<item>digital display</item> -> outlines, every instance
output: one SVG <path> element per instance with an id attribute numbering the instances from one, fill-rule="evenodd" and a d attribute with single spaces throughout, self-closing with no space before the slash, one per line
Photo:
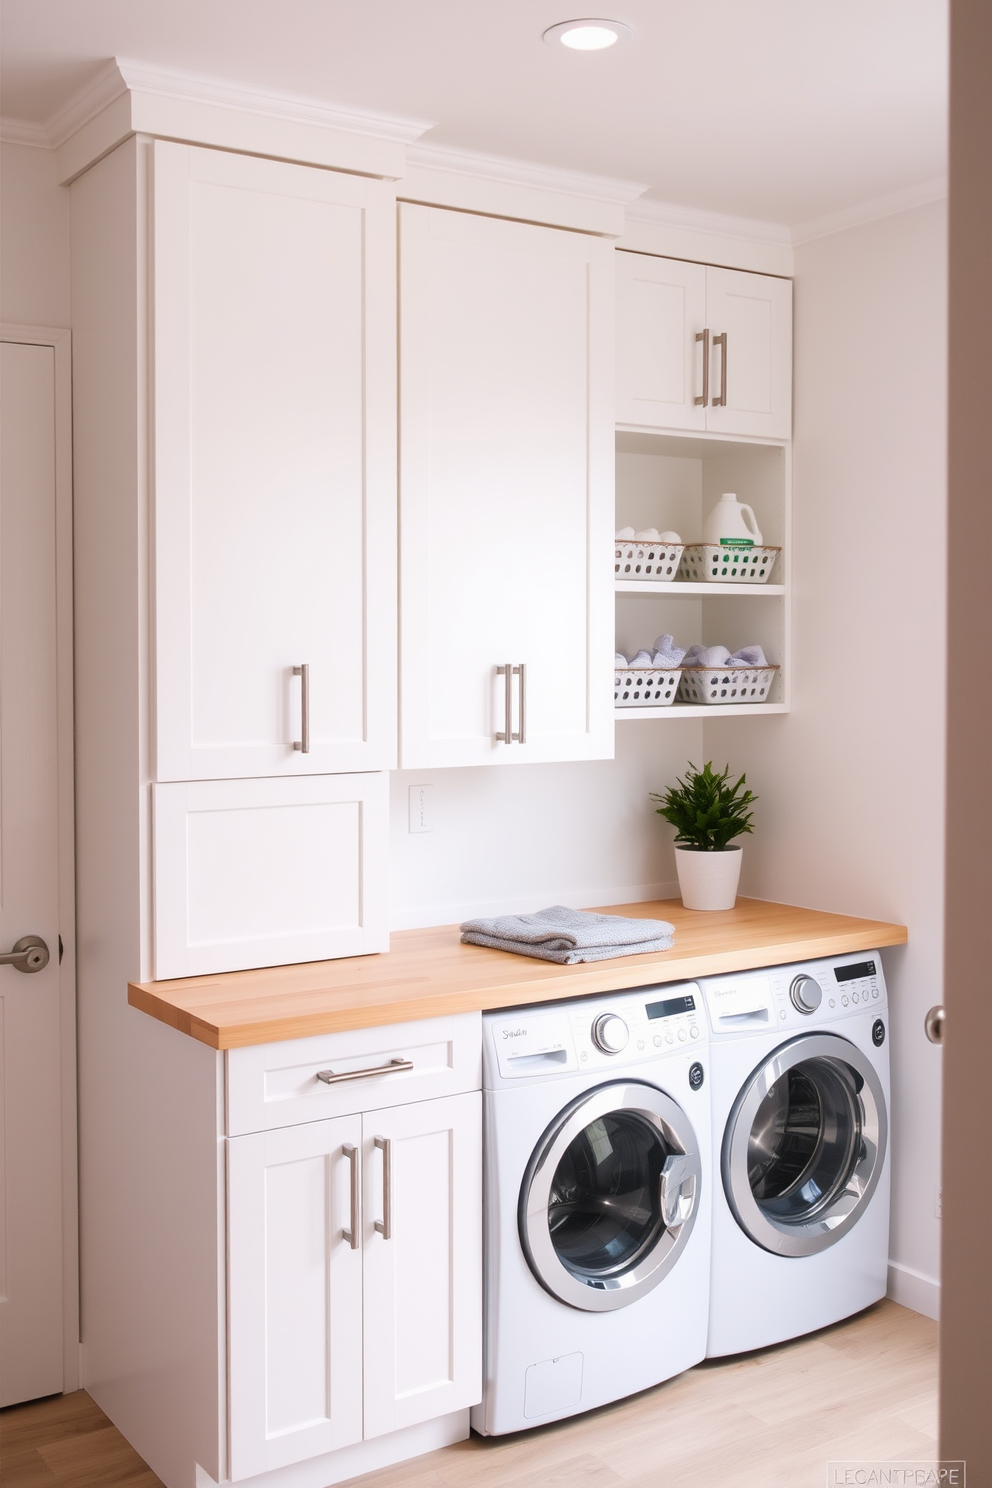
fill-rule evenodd
<path id="1" fill-rule="evenodd" d="M 876 965 L 874 961 L 869 961 L 834 968 L 835 977 L 837 981 L 842 983 L 856 979 L 860 979 L 876 975 Z"/>
<path id="2" fill-rule="evenodd" d="M 646 1005 L 646 1013 L 649 1020 L 653 1020 L 695 1010 L 695 1003 L 692 995 L 685 995 Z"/>

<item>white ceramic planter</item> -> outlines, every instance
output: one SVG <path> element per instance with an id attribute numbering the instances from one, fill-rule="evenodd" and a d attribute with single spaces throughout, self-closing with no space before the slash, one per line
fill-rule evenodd
<path id="1" fill-rule="evenodd" d="M 734 907 L 740 875 L 742 859 L 742 848 L 738 846 L 718 851 L 708 851 L 676 846 L 675 851 L 678 878 L 683 905 L 688 909 L 710 911 L 728 910 Z"/>

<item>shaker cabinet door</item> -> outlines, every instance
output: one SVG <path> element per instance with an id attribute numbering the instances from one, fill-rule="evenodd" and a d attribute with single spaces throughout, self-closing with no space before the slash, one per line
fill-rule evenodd
<path id="1" fill-rule="evenodd" d="M 618 423 L 661 428 L 704 430 L 705 410 L 693 400 L 702 393 L 703 345 L 694 338 L 704 330 L 706 307 L 706 269 L 703 265 L 619 250 L 616 255 L 617 283 L 617 388 L 616 419 Z"/>
<path id="2" fill-rule="evenodd" d="M 230 1475 L 233 1482 L 331 1451 L 362 1440 L 362 1249 L 351 1245 L 352 1207 L 352 1165 L 361 1161 L 361 1117 L 357 1115 L 238 1137 L 228 1143 Z"/>
<path id="3" fill-rule="evenodd" d="M 792 281 L 748 272 L 707 268 L 707 319 L 714 335 L 723 333 L 726 342 L 712 349 L 710 383 L 711 401 L 706 413 L 706 426 L 708 431 L 786 439 L 791 437 Z M 713 402 L 725 387 L 726 405 Z"/>
<path id="4" fill-rule="evenodd" d="M 183 780 L 389 768 L 395 751 L 395 193 L 387 182 L 156 140 L 153 147 L 153 282 L 155 779 Z"/>
<path id="5" fill-rule="evenodd" d="M 482 1397 L 482 1257 L 481 1092 L 458 1095 L 364 1114 L 364 1276 L 365 1280 L 364 1437 L 378 1436 L 470 1406 Z"/>
<path id="6" fill-rule="evenodd" d="M 403 203 L 400 209 L 402 762 L 406 768 L 612 757 L 611 668 L 613 491 L 613 249 L 606 241 L 578 233 Z M 507 689 L 498 667 L 525 667 L 510 678 L 510 732 L 525 738 L 505 742 Z"/>

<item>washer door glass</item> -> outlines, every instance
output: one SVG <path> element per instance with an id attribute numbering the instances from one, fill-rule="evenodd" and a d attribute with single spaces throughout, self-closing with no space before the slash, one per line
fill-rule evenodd
<path id="1" fill-rule="evenodd" d="M 877 1184 L 886 1148 L 886 1120 L 883 1092 L 872 1064 L 852 1043 L 835 1035 L 808 1035 L 780 1048 L 752 1075 L 739 1096 L 727 1128 L 723 1156 L 724 1184 L 731 1207 L 742 1229 L 765 1248 L 784 1255 L 809 1255 L 834 1243 L 857 1222 Z"/>
<path id="2" fill-rule="evenodd" d="M 538 1281 L 561 1300 L 588 1311 L 610 1310 L 628 1305 L 658 1284 L 675 1262 L 690 1233 L 698 1202 L 700 1169 L 698 1149 L 690 1123 L 676 1103 L 655 1087 L 639 1082 L 615 1082 L 587 1093 L 567 1107 L 544 1135 L 529 1164 L 521 1190 L 519 1225 L 525 1255 Z"/>

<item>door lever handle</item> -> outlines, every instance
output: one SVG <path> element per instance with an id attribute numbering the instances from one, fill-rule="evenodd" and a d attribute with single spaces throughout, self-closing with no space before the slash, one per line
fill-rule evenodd
<path id="1" fill-rule="evenodd" d="M 50 959 L 50 953 L 44 940 L 37 936 L 30 935 L 20 938 L 9 952 L 0 954 L 0 965 L 10 965 L 22 973 L 32 973 L 40 971 L 47 965 Z"/>

